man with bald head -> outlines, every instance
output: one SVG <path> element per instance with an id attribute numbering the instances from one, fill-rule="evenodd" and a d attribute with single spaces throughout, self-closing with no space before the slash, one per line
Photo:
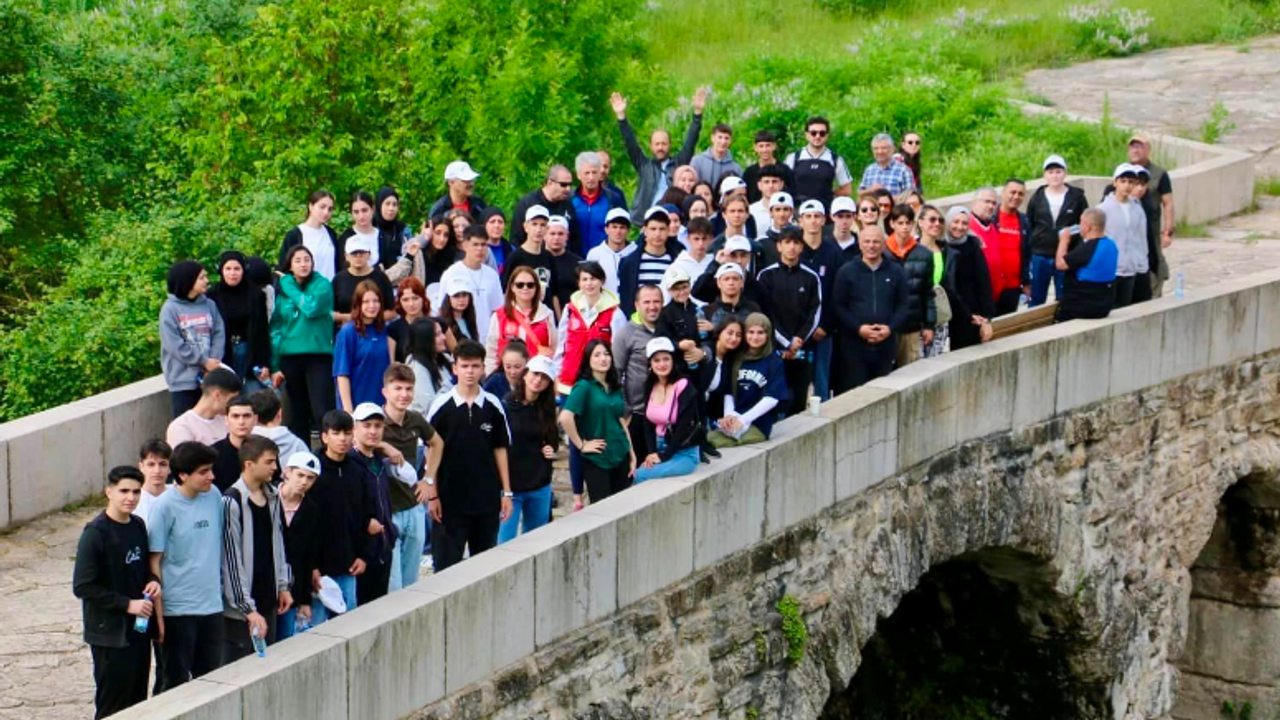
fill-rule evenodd
<path id="1" fill-rule="evenodd" d="M 694 154 L 701 129 L 703 112 L 708 92 L 707 88 L 700 86 L 692 98 L 693 116 L 683 144 L 678 153 L 673 157 L 671 153 L 671 138 L 667 131 L 658 128 L 650 135 L 649 146 L 650 155 L 646 155 L 626 117 L 627 100 L 619 93 L 613 93 L 610 100 L 630 160 L 637 174 L 637 187 L 632 210 L 633 222 L 637 224 L 641 222 L 646 211 L 658 202 L 669 186 L 676 167 L 689 164 Z"/>
<path id="2" fill-rule="evenodd" d="M 897 332 L 908 320 L 909 299 L 906 275 L 900 263 L 886 261 L 884 254 L 886 236 L 877 225 L 867 225 L 859 235 L 860 258 L 844 264 L 837 273 L 830 310 L 834 313 L 839 330 L 837 352 L 831 367 L 831 385 L 837 395 L 893 371 L 897 351 Z"/>
<path id="3" fill-rule="evenodd" d="M 511 216 L 513 220 L 511 228 L 511 243 L 515 246 L 522 245 L 527 237 L 523 226 L 515 220 L 525 218 L 528 210 L 535 206 L 541 206 L 547 209 L 549 215 L 563 217 L 573 226 L 576 215 L 572 200 L 573 176 L 567 167 L 558 164 L 550 167 L 546 176 L 543 187 L 525 195 L 517 202 Z"/>

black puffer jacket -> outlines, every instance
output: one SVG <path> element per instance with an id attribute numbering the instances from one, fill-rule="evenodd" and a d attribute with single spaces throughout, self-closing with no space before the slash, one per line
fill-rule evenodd
<path id="1" fill-rule="evenodd" d="M 936 309 L 934 300 L 933 283 L 934 268 L 932 251 L 918 242 L 901 259 L 886 246 L 885 256 L 902 266 L 907 279 L 908 297 L 908 317 L 904 326 L 894 330 L 906 333 L 935 328 L 936 322 Z"/>

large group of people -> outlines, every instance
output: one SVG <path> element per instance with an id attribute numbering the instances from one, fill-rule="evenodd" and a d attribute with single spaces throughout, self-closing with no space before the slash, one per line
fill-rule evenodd
<path id="1" fill-rule="evenodd" d="M 832 124 L 817 115 L 804 122 L 804 146 L 781 156 L 776 133 L 754 135 L 755 163 L 743 168 L 731 153 L 732 127 L 715 124 L 707 150 L 696 153 L 707 96 L 699 90 L 683 145 L 674 150 L 669 132 L 655 129 L 641 148 L 620 94 L 610 100 L 637 183 L 631 202 L 610 179 L 612 156 L 598 149 L 548 168 L 543 186 L 519 198 L 509 216 L 474 192 L 480 173 L 460 159 L 444 170 L 445 189 L 416 233 L 402 218 L 400 195 L 389 187 L 343 200 L 353 225 L 339 232 L 328 225 L 338 199 L 325 189 L 310 193 L 299 224 L 287 231 L 274 265 L 231 249 L 218 258 L 216 284 L 194 260 L 173 264 L 160 320 L 161 360 L 174 414 L 166 436 L 143 445 L 137 467 L 117 467 L 107 476 L 107 509 L 84 529 L 73 590 L 85 603 L 85 639 L 93 648 L 99 718 L 144 699 L 153 655 L 158 693 L 416 581 L 423 566 L 439 571 L 552 520 L 552 461 L 566 444 L 574 511 L 650 479 L 688 474 L 730 447 L 768 440 L 776 422 L 920 359 L 989 341 L 992 317 L 1047 302 L 1052 285 L 1059 319 L 1105 316 L 1112 309 L 1160 295 L 1173 217 L 1168 174 L 1150 162 L 1151 140 L 1136 134 L 1105 198 L 1096 207 L 1066 179 L 1067 160 L 1054 154 L 1043 161 L 1044 184 L 1029 197 L 1022 179 L 979 190 L 971 207 L 931 205 L 923 194 L 920 133 L 871 138 L 872 161 L 858 177 L 828 143 Z"/>

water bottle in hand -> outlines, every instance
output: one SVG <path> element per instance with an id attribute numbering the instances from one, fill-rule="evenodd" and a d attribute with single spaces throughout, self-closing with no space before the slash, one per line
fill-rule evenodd
<path id="1" fill-rule="evenodd" d="M 258 629 L 255 627 L 251 627 L 251 636 L 254 650 L 258 657 L 265 658 L 266 644 L 265 639 L 259 635 Z"/>
<path id="2" fill-rule="evenodd" d="M 134 626 L 134 630 L 139 633 L 146 634 L 149 628 L 149 618 L 141 615 L 135 616 Z M 151 601 L 151 597 L 148 593 L 144 593 L 143 599 L 147 601 Z"/>

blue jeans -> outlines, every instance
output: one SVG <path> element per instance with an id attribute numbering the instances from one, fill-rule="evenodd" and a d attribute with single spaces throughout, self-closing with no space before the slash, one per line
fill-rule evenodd
<path id="1" fill-rule="evenodd" d="M 670 459 L 659 463 L 651 468 L 637 467 L 634 477 L 634 483 L 638 484 L 651 479 L 680 476 L 690 474 L 697 468 L 699 461 L 699 448 L 695 446 L 681 450 L 673 454 Z"/>
<path id="2" fill-rule="evenodd" d="M 397 512 L 392 515 L 392 522 L 397 530 L 397 538 L 392 557 L 389 590 L 394 591 L 415 583 L 419 577 L 420 564 L 426 539 L 426 508 L 419 504 L 411 508 Z"/>
<path id="3" fill-rule="evenodd" d="M 357 578 L 352 575 L 331 576 L 341 591 L 348 612 L 357 607 Z M 312 627 L 317 626 L 329 619 L 329 611 L 320 600 L 318 593 L 313 595 L 312 606 Z"/>
<path id="4" fill-rule="evenodd" d="M 815 345 L 811 355 L 814 367 L 813 378 L 814 394 L 824 402 L 830 399 L 830 369 L 833 351 L 833 341 L 831 337 L 827 337 Z"/>
<path id="5" fill-rule="evenodd" d="M 1048 289 L 1051 278 L 1055 289 L 1055 298 L 1062 298 L 1064 272 L 1056 269 L 1055 258 L 1038 255 L 1032 255 L 1029 270 L 1031 278 L 1031 295 L 1028 305 L 1032 307 L 1043 305 L 1047 300 Z"/>
<path id="6" fill-rule="evenodd" d="M 263 384 L 254 373 L 249 361 L 250 347 L 248 341 L 243 341 L 233 346 L 232 367 L 241 378 L 243 383 L 242 394 L 246 396 L 251 395 L 259 390 L 268 389 L 267 385 Z"/>
<path id="7" fill-rule="evenodd" d="M 512 513 L 508 519 L 499 526 L 498 543 L 503 543 L 515 538 L 519 533 L 522 516 L 523 518 L 523 532 L 527 533 L 548 523 L 550 518 L 552 492 L 551 485 L 536 490 L 514 493 L 512 500 Z"/>
<path id="8" fill-rule="evenodd" d="M 278 642 L 293 636 L 297 633 L 297 606 L 295 605 L 284 613 L 278 616 L 276 624 L 276 641 Z"/>

